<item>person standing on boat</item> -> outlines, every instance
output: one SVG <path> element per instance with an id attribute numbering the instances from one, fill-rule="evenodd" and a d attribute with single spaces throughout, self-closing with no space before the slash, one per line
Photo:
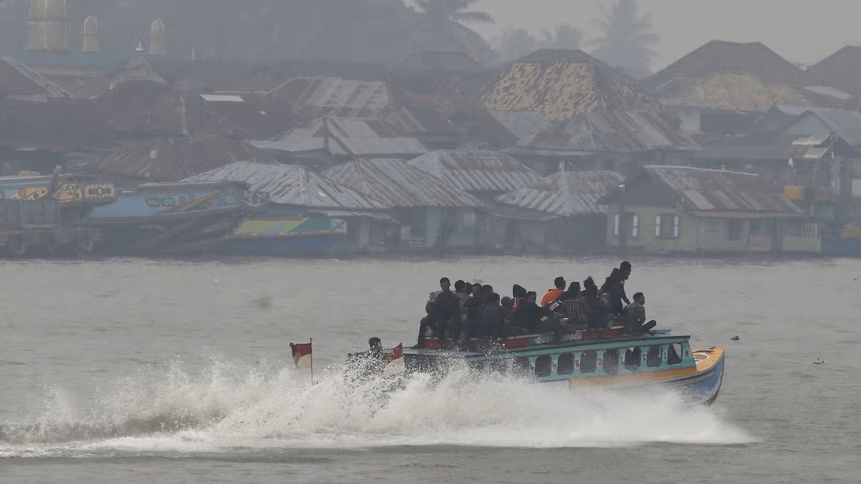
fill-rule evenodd
<path id="1" fill-rule="evenodd" d="M 623 261 L 620 265 L 619 271 L 620 271 L 621 290 L 620 291 L 621 299 L 626 305 L 631 303 L 630 302 L 627 297 L 624 286 L 626 281 L 628 280 L 631 274 L 632 270 L 631 263 L 627 261 Z"/>
<path id="2" fill-rule="evenodd" d="M 450 289 L 450 282 L 448 278 L 444 277 L 440 280 L 440 291 L 431 295 L 432 300 L 426 304 L 427 316 L 421 321 L 417 347 L 423 346 L 425 335 L 427 328 L 431 328 L 438 339 L 442 342 L 445 337 L 446 327 L 447 323 L 453 318 L 459 316 L 459 311 L 460 305 L 458 297 Z"/>
<path id="3" fill-rule="evenodd" d="M 623 299 L 627 300 L 624 293 L 624 283 L 623 274 L 620 269 L 613 269 L 612 273 L 606 280 L 601 290 L 602 295 L 605 299 L 604 303 L 607 307 L 611 315 L 620 315 L 624 308 Z"/>
<path id="4" fill-rule="evenodd" d="M 541 307 L 547 308 L 563 295 L 565 291 L 566 280 L 562 277 L 557 277 L 554 281 L 555 288 L 549 289 L 543 297 L 541 303 Z"/>

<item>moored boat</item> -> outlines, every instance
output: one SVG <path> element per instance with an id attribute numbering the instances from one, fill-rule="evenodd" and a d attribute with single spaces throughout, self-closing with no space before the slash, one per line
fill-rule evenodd
<path id="1" fill-rule="evenodd" d="M 688 335 L 672 336 L 669 330 L 656 330 L 640 336 L 622 336 L 622 323 L 615 323 L 608 328 L 578 331 L 555 338 L 553 334 L 537 334 L 489 340 L 470 339 L 467 346 L 454 349 L 441 348 L 438 340 L 429 337 L 421 348 L 403 349 L 404 364 L 407 371 L 436 371 L 449 365 L 452 360 L 463 360 L 472 369 L 527 377 L 537 382 L 566 385 L 575 390 L 595 387 L 628 390 L 662 387 L 677 392 L 685 403 L 710 405 L 717 398 L 722 382 L 724 366 L 724 351 L 720 348 L 691 348 Z"/>

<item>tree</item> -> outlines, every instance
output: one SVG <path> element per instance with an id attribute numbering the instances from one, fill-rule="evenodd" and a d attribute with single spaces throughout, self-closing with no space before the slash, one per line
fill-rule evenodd
<path id="1" fill-rule="evenodd" d="M 548 29 L 543 29 L 544 44 L 545 48 L 573 50 L 579 49 L 583 37 L 581 32 L 569 24 L 561 24 L 554 27 L 552 31 Z"/>
<path id="2" fill-rule="evenodd" d="M 467 11 L 472 5 L 478 2 L 478 0 L 415 0 L 415 3 L 421 12 L 429 17 L 430 21 L 438 25 L 443 25 L 450 21 L 452 21 L 464 24 L 469 23 L 494 23 L 493 17 L 484 12 Z"/>
<path id="3" fill-rule="evenodd" d="M 595 48 L 593 55 L 611 66 L 623 68 L 635 77 L 642 77 L 648 75 L 650 71 L 650 62 L 656 55 L 654 48 L 659 42 L 660 37 L 651 31 L 653 25 L 649 17 L 640 15 L 637 0 L 617 0 L 609 11 L 603 5 L 599 4 L 604 16 L 597 21 L 603 31 L 603 36 L 590 42 Z"/>
<path id="4" fill-rule="evenodd" d="M 523 29 L 517 29 L 509 28 L 504 31 L 502 37 L 499 41 L 498 51 L 500 61 L 505 62 L 513 61 L 543 48 L 573 50 L 579 48 L 583 35 L 575 28 L 569 24 L 561 24 L 551 29 L 543 29 L 542 34 L 542 39 L 536 38 Z"/>

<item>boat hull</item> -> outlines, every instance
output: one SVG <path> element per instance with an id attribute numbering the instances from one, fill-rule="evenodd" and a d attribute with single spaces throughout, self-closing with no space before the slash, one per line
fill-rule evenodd
<path id="1" fill-rule="evenodd" d="M 552 335 L 535 335 L 498 341 L 492 351 L 471 347 L 457 350 L 439 349 L 435 347 L 412 348 L 404 352 L 407 369 L 411 371 L 435 371 L 445 366 L 445 360 L 464 360 L 472 369 L 501 372 L 527 377 L 537 382 L 568 386 L 571 390 L 584 391 L 589 388 L 599 388 L 617 392 L 634 393 L 656 389 L 676 391 L 684 403 L 709 405 L 715 401 L 721 387 L 724 369 L 724 351 L 720 348 L 690 348 L 687 336 L 650 335 L 638 337 L 612 337 L 612 331 L 606 331 L 608 338 L 591 338 L 552 342 Z M 528 339 L 528 344 L 520 346 L 519 339 Z"/>

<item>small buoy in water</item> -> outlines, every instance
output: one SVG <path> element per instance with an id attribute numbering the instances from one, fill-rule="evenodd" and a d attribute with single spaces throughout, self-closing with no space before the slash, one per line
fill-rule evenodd
<path id="1" fill-rule="evenodd" d="M 739 336 L 734 336 L 734 337 L 730 339 L 734 341 L 738 341 L 740 340 Z"/>
<path id="2" fill-rule="evenodd" d="M 818 358 L 817 359 L 813 364 L 820 365 L 825 363 L 825 361 Z"/>

